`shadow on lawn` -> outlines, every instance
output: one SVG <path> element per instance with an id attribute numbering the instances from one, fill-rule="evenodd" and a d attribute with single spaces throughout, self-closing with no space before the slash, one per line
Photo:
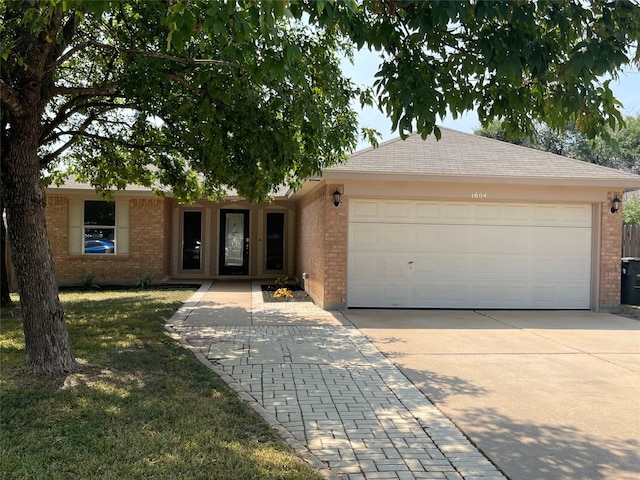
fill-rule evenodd
<path id="1" fill-rule="evenodd" d="M 198 362 L 192 354 L 164 333 L 163 323 L 186 298 L 173 298 L 167 293 L 134 292 L 133 296 L 95 298 L 101 293 L 91 293 L 91 299 L 62 296 L 71 338 L 78 358 L 85 366 L 82 372 L 57 379 L 24 376 L 24 345 L 20 343 L 22 327 L 19 317 L 3 322 L 0 338 L 3 363 L 0 391 L 0 452 L 0 470 L 13 478 L 127 478 L 131 479 L 162 478 L 195 478 L 238 479 L 260 478 L 317 479 L 321 478 L 290 452 L 265 422 L 214 374 Z"/>

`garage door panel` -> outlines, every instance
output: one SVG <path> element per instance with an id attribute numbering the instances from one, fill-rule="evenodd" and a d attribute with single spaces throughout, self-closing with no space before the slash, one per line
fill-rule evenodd
<path id="1" fill-rule="evenodd" d="M 581 227 L 590 227 L 592 220 L 592 209 L 587 205 L 581 205 L 577 206 L 567 205 L 562 210 L 562 224 L 565 225 Z"/>
<path id="2" fill-rule="evenodd" d="M 367 282 L 365 281 L 360 284 L 349 291 L 350 297 L 350 306 L 355 307 L 387 307 L 394 308 L 411 307 L 410 298 L 410 290 L 405 287 L 397 285 L 387 285 L 374 282 Z M 379 301 L 384 298 L 384 302 Z"/>
<path id="3" fill-rule="evenodd" d="M 427 222 L 431 223 L 443 217 L 444 217 L 443 208 L 442 203 L 433 202 L 416 202 L 415 209 L 415 223 Z"/>
<path id="4" fill-rule="evenodd" d="M 434 278 L 434 272 L 439 272 L 438 277 L 444 274 L 448 274 L 457 277 L 461 274 L 469 271 L 469 259 L 463 256 L 456 254 L 446 254 L 434 253 L 430 254 L 420 253 L 412 256 L 411 260 L 406 261 L 413 261 L 411 275 L 414 280 L 425 278 Z"/>
<path id="5" fill-rule="evenodd" d="M 379 216 L 378 211 L 379 202 L 375 200 L 352 199 L 349 203 L 350 213 L 350 220 L 352 221 L 365 222 L 369 220 L 372 221 L 378 221 Z"/>
<path id="6" fill-rule="evenodd" d="M 388 201 L 381 204 L 382 220 L 386 221 L 391 220 L 398 222 L 402 222 L 409 218 L 411 214 L 412 206 L 409 202 Z"/>
<path id="7" fill-rule="evenodd" d="M 349 244 L 351 249 L 362 251 L 382 250 L 383 245 L 382 240 L 379 235 L 380 226 L 376 224 L 359 224 L 355 225 L 351 225 L 349 229 Z"/>
<path id="8" fill-rule="evenodd" d="M 475 217 L 479 222 L 484 223 L 494 223 L 498 222 L 501 217 L 501 206 L 497 204 L 487 204 L 485 205 L 477 205 L 475 212 Z"/>
<path id="9" fill-rule="evenodd" d="M 375 252 L 351 252 L 349 255 L 348 268 L 350 275 L 350 277 L 359 282 L 371 278 L 376 278 L 383 274 L 383 269 L 381 265 L 381 256 Z"/>
<path id="10" fill-rule="evenodd" d="M 356 285 L 354 285 L 349 288 L 350 306 L 354 306 L 358 307 L 369 306 L 379 307 L 387 305 L 380 305 L 376 303 L 378 299 L 382 298 L 381 287 L 378 283 L 374 282 L 361 281 Z"/>
<path id="11" fill-rule="evenodd" d="M 382 246 L 384 251 L 412 251 L 415 247 L 415 231 L 410 225 L 396 225 L 394 229 L 385 229 L 384 226 L 379 226 L 380 230 L 381 230 L 379 234 L 383 239 Z"/>
<path id="12" fill-rule="evenodd" d="M 349 306 L 464 308 L 590 308 L 592 238 L 591 223 L 592 209 L 590 205 L 519 204 L 406 201 L 360 201 L 355 199 L 350 210 L 348 283 L 348 302 Z"/>
<path id="13" fill-rule="evenodd" d="M 375 252 L 354 252 L 350 257 L 348 264 L 349 271 L 354 279 L 366 279 L 372 277 L 378 278 L 380 283 L 384 283 L 381 279 L 390 276 L 399 280 L 407 280 L 409 272 L 406 256 L 400 253 L 395 253 L 384 255 L 380 255 Z"/>

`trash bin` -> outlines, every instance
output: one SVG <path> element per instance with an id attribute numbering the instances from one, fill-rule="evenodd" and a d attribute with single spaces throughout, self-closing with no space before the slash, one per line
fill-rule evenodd
<path id="1" fill-rule="evenodd" d="M 629 305 L 640 305 L 640 258 L 626 257 L 622 259 L 621 303 Z"/>

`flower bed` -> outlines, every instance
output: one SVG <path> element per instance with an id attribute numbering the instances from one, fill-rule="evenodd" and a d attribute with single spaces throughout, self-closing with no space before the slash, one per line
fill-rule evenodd
<path id="1" fill-rule="evenodd" d="M 261 285 L 264 302 L 312 302 L 312 300 L 299 285 L 286 285 L 282 286 L 278 285 Z M 289 292 L 282 292 L 285 288 Z M 290 292 L 290 296 L 286 294 Z"/>

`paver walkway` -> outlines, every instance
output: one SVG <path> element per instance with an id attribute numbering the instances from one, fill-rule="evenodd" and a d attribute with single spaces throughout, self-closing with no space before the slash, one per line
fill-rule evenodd
<path id="1" fill-rule="evenodd" d="M 353 326 L 338 313 L 325 312 L 311 303 L 263 303 L 259 283 L 252 286 L 247 282 L 246 286 L 217 283 L 203 286 L 176 314 L 167 325 L 168 330 L 194 349 L 201 360 L 220 375 L 274 425 L 297 450 L 318 467 L 326 478 L 351 480 L 372 479 L 481 479 L 488 480 L 505 478 L 423 394 Z M 245 294 L 233 290 L 241 288 L 253 289 Z"/>

